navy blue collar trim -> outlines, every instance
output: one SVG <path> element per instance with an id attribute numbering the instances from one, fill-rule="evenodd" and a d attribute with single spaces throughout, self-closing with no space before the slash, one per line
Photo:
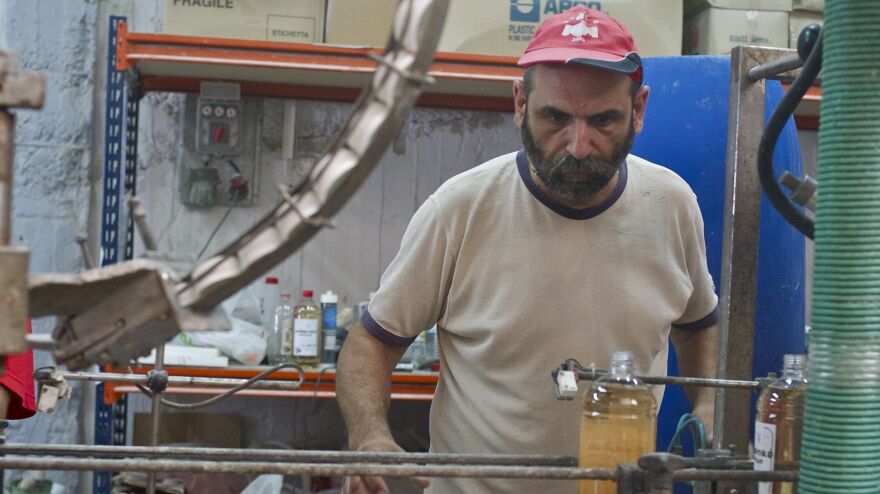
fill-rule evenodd
<path id="1" fill-rule="evenodd" d="M 538 187 L 531 174 L 528 159 L 524 149 L 518 152 L 516 158 L 518 170 L 524 183 L 533 196 L 546 206 L 558 214 L 567 218 L 579 220 L 589 219 L 597 216 L 615 204 L 622 194 L 625 188 L 628 174 L 626 161 L 623 162 L 620 168 L 618 181 L 614 189 L 608 198 L 597 206 L 582 209 L 572 208 L 558 202 Z"/>

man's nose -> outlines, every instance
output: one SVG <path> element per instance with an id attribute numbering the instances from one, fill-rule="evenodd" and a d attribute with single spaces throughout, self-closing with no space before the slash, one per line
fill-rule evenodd
<path id="1" fill-rule="evenodd" d="M 594 147 L 592 140 L 592 132 L 587 123 L 579 119 L 575 119 L 570 126 L 570 133 L 568 143 L 566 150 L 572 157 L 579 160 L 584 159 L 593 153 Z"/>

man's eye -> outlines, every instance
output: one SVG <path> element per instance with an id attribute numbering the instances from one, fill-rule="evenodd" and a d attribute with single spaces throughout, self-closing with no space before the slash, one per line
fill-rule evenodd
<path id="1" fill-rule="evenodd" d="M 560 124 L 564 123 L 568 121 L 568 115 L 567 115 L 563 113 L 554 113 L 556 112 L 549 114 L 549 119 L 552 123 L 556 124 Z"/>
<path id="2" fill-rule="evenodd" d="M 616 120 L 615 116 L 609 115 L 598 115 L 591 118 L 590 119 L 592 125 L 599 127 L 604 127 L 613 124 Z"/>

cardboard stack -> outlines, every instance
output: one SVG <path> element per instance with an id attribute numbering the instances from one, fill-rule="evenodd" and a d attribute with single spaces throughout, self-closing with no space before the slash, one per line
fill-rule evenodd
<path id="1" fill-rule="evenodd" d="M 797 42 L 800 32 L 807 26 L 814 23 L 822 25 L 824 20 L 824 0 L 793 0 L 793 10 L 790 17 L 790 48 L 797 49 Z"/>
<path id="2" fill-rule="evenodd" d="M 301 43 L 319 43 L 324 41 L 325 0 L 166 0 L 164 32 L 169 34 Z"/>
<path id="3" fill-rule="evenodd" d="M 600 1 L 568 0 L 483 0 L 477 2 L 451 1 L 438 51 L 505 56 L 520 56 L 543 19 L 577 5 L 584 5 L 604 11 L 618 18 L 632 30 L 642 56 L 680 55 L 683 17 L 683 0 L 604 0 Z M 397 0 L 381 0 L 372 2 L 366 10 L 361 0 L 328 0 L 326 38 L 327 43 L 370 46 L 384 46 L 387 38 Z"/>
<path id="4" fill-rule="evenodd" d="M 789 19 L 792 8 L 792 0 L 685 0 L 685 23 L 683 45 L 683 54 L 698 54 L 721 55 L 729 54 L 733 47 L 740 45 L 751 45 L 789 48 Z"/>

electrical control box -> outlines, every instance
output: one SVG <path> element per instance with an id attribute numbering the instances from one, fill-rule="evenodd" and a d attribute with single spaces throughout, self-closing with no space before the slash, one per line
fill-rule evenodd
<path id="1" fill-rule="evenodd" d="M 240 95 L 240 86 L 236 84 L 216 82 L 202 82 L 200 94 L 197 105 L 197 117 L 196 150 L 201 153 L 212 156 L 236 156 L 241 153 L 242 145 L 242 124 L 243 106 Z"/>
<path id="2" fill-rule="evenodd" d="M 262 101 L 254 98 L 242 98 L 238 83 L 212 82 L 202 82 L 200 94 L 186 96 L 185 103 L 183 132 L 184 152 L 181 156 L 183 166 L 177 175 L 181 202 L 190 207 L 200 209 L 209 209 L 213 207 L 246 207 L 254 205 L 259 188 L 257 168 L 261 150 L 258 144 L 262 138 Z"/>

